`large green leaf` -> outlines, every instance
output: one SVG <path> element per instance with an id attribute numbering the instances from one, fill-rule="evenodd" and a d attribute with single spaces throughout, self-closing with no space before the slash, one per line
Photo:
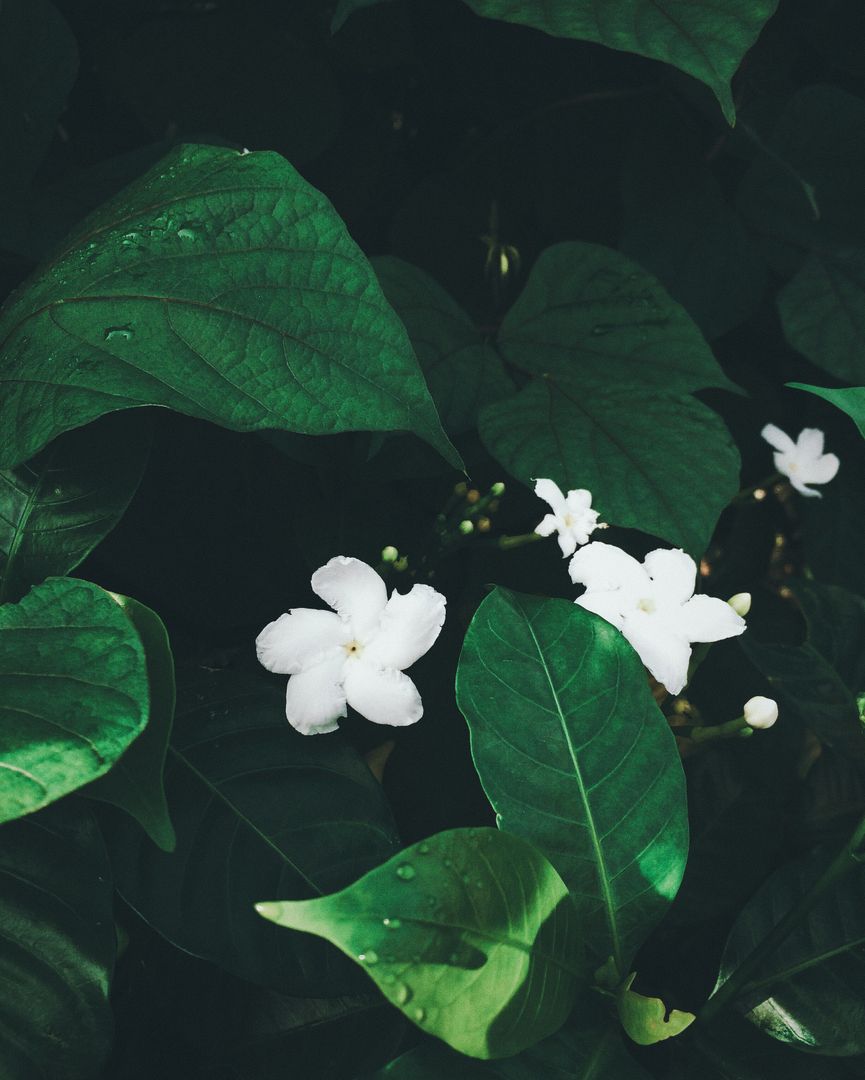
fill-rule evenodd
<path id="1" fill-rule="evenodd" d="M 338 953 L 309 937 L 281 933 L 256 916 L 253 904 L 266 895 L 308 897 L 339 888 L 392 855 L 399 845 L 383 792 L 360 757 L 337 734 L 312 738 L 297 734 L 284 719 L 284 691 L 266 676 L 200 671 L 180 680 L 174 728 L 165 773 L 165 787 L 178 842 L 172 855 L 160 851 L 126 815 L 108 814 L 105 826 L 118 889 L 135 910 L 172 943 L 246 979 L 302 996 L 335 995 L 366 982 Z"/>
<path id="2" fill-rule="evenodd" d="M 147 726 L 106 775 L 89 785 L 81 794 L 116 805 L 133 816 L 158 846 L 167 852 L 174 849 L 176 839 L 165 796 L 163 774 L 175 707 L 174 663 L 167 632 L 161 620 L 151 609 L 129 597 L 111 594 L 133 625 L 145 650 L 149 696 L 149 716 Z"/>
<path id="3" fill-rule="evenodd" d="M 827 388 L 794 382 L 786 384 L 794 388 L 807 391 L 829 402 L 847 414 L 855 423 L 861 434 L 865 437 L 865 387 Z"/>
<path id="4" fill-rule="evenodd" d="M 108 996 L 115 951 L 115 931 L 110 871 L 104 844 L 93 816 L 79 801 L 70 800 L 32 816 L 0 827 L 0 967 L 3 989 L 0 999 L 0 1072 L 5 1080 L 76 1080 L 97 1075 L 111 1045 L 113 1022 Z"/>
<path id="5" fill-rule="evenodd" d="M 385 301 L 372 270 L 326 199 L 279 156 L 202 146 L 178 147 L 152 170 L 85 220 L 61 249 L 10 300 L 0 318 L 0 348 L 3 354 L 0 463 L 11 466 L 29 457 L 58 433 L 111 411 L 144 404 L 158 404 L 238 430 L 282 429 L 314 434 L 353 430 L 411 430 L 425 438 L 455 464 L 460 463 L 443 433 L 402 324 Z"/>
<path id="6" fill-rule="evenodd" d="M 109 416 L 80 430 L 60 437 L 36 457 L 14 469 L 0 471 L 0 602 L 16 600 L 49 576 L 62 576 L 75 568 L 118 522 L 138 486 L 148 455 L 151 431 L 146 415 L 133 416 Z"/>
<path id="7" fill-rule="evenodd" d="M 557 36 L 583 39 L 669 63 L 700 80 L 713 90 L 729 123 L 735 123 L 735 109 L 730 89 L 730 82 L 740 63 L 777 7 L 777 0 L 648 0 L 621 0 L 615 3 L 598 3 L 594 0 L 464 0 L 478 14 L 528 25 Z"/>
<path id="8" fill-rule="evenodd" d="M 564 490 L 583 487 L 591 490 L 603 522 L 639 529 L 681 547 L 699 558 L 708 544 L 720 514 L 739 488 L 739 454 L 722 420 L 694 397 L 633 388 L 585 391 L 562 378 L 541 378 L 534 380 L 516 396 L 486 408 L 480 415 L 479 432 L 488 450 L 511 474 L 528 484 L 535 477 L 550 477 Z"/>
<path id="9" fill-rule="evenodd" d="M 550 858 L 574 895 L 589 929 L 588 942 L 600 960 L 613 955 L 620 977 L 626 976 L 631 957 L 674 898 L 683 875 L 689 841 L 684 777 L 672 733 L 650 694 L 643 665 L 621 633 L 601 618 L 568 601 L 528 596 L 497 588 L 480 605 L 467 632 L 457 674 L 457 701 L 469 724 L 473 759 L 501 828 L 530 840 Z"/>
<path id="10" fill-rule="evenodd" d="M 258 911 L 279 925 L 323 936 L 361 964 L 389 1000 L 401 1008 L 411 1020 L 462 1053 L 484 1059 L 513 1055 L 558 1030 L 572 1009 L 578 988 L 586 976 L 578 916 L 563 880 L 541 854 L 522 839 L 491 829 L 456 829 L 415 844 L 338 893 L 315 900 L 262 902 Z"/>
<path id="11" fill-rule="evenodd" d="M 581 391 L 614 385 L 635 386 L 651 391 L 688 391 L 716 387 L 738 390 L 725 376 L 698 328 L 682 306 L 673 300 L 656 278 L 626 256 L 609 248 L 588 243 L 568 242 L 549 247 L 539 258 L 523 291 L 502 323 L 498 341 L 503 354 L 515 367 L 533 374 L 566 379 Z"/>
<path id="12" fill-rule="evenodd" d="M 448 432 L 460 434 L 476 425 L 478 409 L 486 404 L 510 395 L 514 387 L 494 349 L 484 342 L 471 319 L 436 281 L 422 270 L 395 257 L 379 257 L 372 262 L 386 297 L 405 325 L 443 424 Z"/>
<path id="13" fill-rule="evenodd" d="M 835 884 L 770 956 L 742 990 L 735 1004 L 759 1028 L 777 1039 L 803 1049 L 846 1056 L 865 1053 L 865 868 L 859 867 Z M 782 916 L 810 890 L 831 861 L 826 853 L 821 852 L 785 866 L 773 874 L 742 911 L 732 929 L 725 948 L 718 981 L 720 987 L 747 956 L 762 942 Z"/>
<path id="14" fill-rule="evenodd" d="M 0 718 L 0 822 L 32 812 L 106 773 L 148 722 L 148 692 L 144 650 L 135 629 L 109 594 L 86 581 L 56 578 L 33 589 L 20 603 L 0 606 Z"/>

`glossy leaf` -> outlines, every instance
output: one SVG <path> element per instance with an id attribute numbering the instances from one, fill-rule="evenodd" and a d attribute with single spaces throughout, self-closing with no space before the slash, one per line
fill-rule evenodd
<path id="1" fill-rule="evenodd" d="M 657 997 L 642 995 L 630 989 L 636 973 L 631 973 L 618 995 L 618 1008 L 623 1027 L 627 1034 L 636 1044 L 647 1046 L 678 1036 L 696 1020 L 695 1014 L 673 1008 L 668 1010 L 664 1002 Z"/>
<path id="2" fill-rule="evenodd" d="M 370 267 L 326 199 L 307 184 L 285 160 L 272 153 L 242 153 L 215 147 L 189 146 L 176 148 L 147 174 L 85 220 L 57 254 L 12 297 L 0 318 L 0 345 L 5 359 L 0 402 L 0 463 L 12 466 L 32 455 L 56 435 L 110 411 L 153 403 L 243 431 L 273 428 L 316 434 L 350 430 L 411 430 L 427 439 L 455 465 L 460 462 L 443 434 L 403 327 L 386 303 Z"/>
<path id="3" fill-rule="evenodd" d="M 556 36 L 583 39 L 669 63 L 702 81 L 713 90 L 728 122 L 735 123 L 735 110 L 730 88 L 730 81 L 742 60 L 777 7 L 777 0 L 723 0 L 707 3 L 703 0 L 630 0 L 613 4 L 600 4 L 587 0 L 465 0 L 472 9 L 481 15 L 525 24 Z"/>
<path id="4" fill-rule="evenodd" d="M 366 981 L 334 951 L 311 938 L 281 933 L 256 916 L 253 904 L 266 895 L 309 897 L 341 887 L 394 853 L 399 845 L 383 793 L 360 757 L 337 735 L 304 738 L 288 726 L 284 713 L 284 690 L 265 676 L 199 671 L 186 673 L 179 685 L 175 724 L 165 772 L 165 788 L 178 841 L 173 854 L 162 853 L 129 818 L 111 813 L 105 823 L 118 890 L 134 909 L 173 944 L 253 982 L 305 996 L 341 994 Z"/>
<path id="5" fill-rule="evenodd" d="M 590 489 L 604 522 L 648 532 L 699 557 L 708 544 L 722 510 L 739 489 L 739 455 L 722 420 L 694 397 L 639 389 L 587 390 L 562 378 L 536 379 L 516 396 L 486 408 L 480 415 L 479 434 L 490 453 L 514 476 L 528 484 L 536 477 L 550 477 L 564 490 L 583 487 Z"/>
<path id="6" fill-rule="evenodd" d="M 687 854 L 688 834 L 684 776 L 670 729 L 651 697 L 642 663 L 620 632 L 605 621 L 569 601 L 528 596 L 497 588 L 480 605 L 467 632 L 457 674 L 457 701 L 469 724 L 473 760 L 501 828 L 529 840 L 549 857 L 572 892 L 587 923 L 589 948 L 602 960 L 612 955 L 621 978 L 635 951 L 667 909 L 681 882 Z"/>
<path id="7" fill-rule="evenodd" d="M 570 242 L 549 247 L 537 260 L 525 288 L 503 321 L 497 341 L 505 358 L 517 368 L 532 374 L 564 379 L 582 391 L 619 384 L 651 391 L 687 392 L 712 387 L 739 390 L 725 376 L 693 320 L 652 275 L 623 254 L 599 245 Z"/>
<path id="8" fill-rule="evenodd" d="M 61 437 L 30 461 L 0 473 L 0 602 L 15 601 L 49 576 L 63 576 L 78 566 L 119 521 L 136 490 L 146 463 L 150 442 L 149 419 L 142 414 L 135 416 L 112 416 Z"/>
<path id="9" fill-rule="evenodd" d="M 161 620 L 151 609 L 129 597 L 111 594 L 131 623 L 140 639 L 145 651 L 149 699 L 149 716 L 147 726 L 107 774 L 88 786 L 81 794 L 113 804 L 130 813 L 146 831 L 155 844 L 165 851 L 174 850 L 175 836 L 164 791 L 163 774 L 175 707 L 174 663 L 167 632 Z"/>
<path id="10" fill-rule="evenodd" d="M 539 852 L 518 837 L 491 829 L 461 829 L 445 832 L 404 850 L 339 893 L 307 901 L 269 901 L 256 905 L 261 914 L 282 926 L 325 937 L 362 965 L 387 998 L 415 1023 L 468 1056 L 486 1059 L 516 1054 L 559 1029 L 573 1006 L 579 985 L 586 976 L 578 915 L 562 879 Z"/>
<path id="11" fill-rule="evenodd" d="M 0 998 L 0 1072 L 5 1080 L 32 1080 L 44 1077 L 54 1080 L 74 1080 L 97 1075 L 111 1045 L 113 1022 L 108 998 L 115 953 L 113 898 L 107 855 L 96 822 L 84 804 L 73 800 L 0 828 L 0 961 L 4 990 Z"/>
<path id="12" fill-rule="evenodd" d="M 844 412 L 853 420 L 860 432 L 865 439 L 865 387 L 849 387 L 838 389 L 820 387 L 796 382 L 787 384 L 793 388 L 807 391 L 831 403 Z"/>
<path id="13" fill-rule="evenodd" d="M 145 726 L 148 716 L 148 693 L 144 651 L 136 631 L 112 597 L 88 581 L 54 578 L 33 589 L 20 603 L 0 606 L 0 718 L 0 822 L 35 811 L 107 772 Z"/>

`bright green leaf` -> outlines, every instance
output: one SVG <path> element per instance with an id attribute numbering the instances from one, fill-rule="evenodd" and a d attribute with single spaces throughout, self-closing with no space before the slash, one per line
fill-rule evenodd
<path id="1" fill-rule="evenodd" d="M 695 1014 L 675 1009 L 669 1010 L 669 1015 L 663 1001 L 656 997 L 645 996 L 629 989 L 637 973 L 631 973 L 617 996 L 617 1003 L 622 1024 L 629 1037 L 638 1045 L 651 1045 L 679 1035 L 695 1021 Z"/>
<path id="2" fill-rule="evenodd" d="M 175 721 L 165 772 L 165 789 L 178 841 L 172 855 L 159 850 L 126 815 L 106 814 L 105 827 L 118 889 L 129 904 L 170 942 L 250 981 L 302 996 L 334 996 L 365 985 L 366 981 L 338 952 L 307 936 L 279 932 L 256 916 L 253 904 L 266 895 L 308 897 L 340 888 L 398 850 L 395 828 L 381 788 L 359 756 L 338 734 L 315 738 L 301 736 L 288 725 L 284 712 L 284 690 L 266 676 L 200 671 L 180 678 Z"/>
<path id="3" fill-rule="evenodd" d="M 819 387 L 807 384 L 793 382 L 786 384 L 793 388 L 804 390 L 824 399 L 843 411 L 853 420 L 861 434 L 865 437 L 865 387 L 850 387 L 838 389 Z"/>
<path id="4" fill-rule="evenodd" d="M 105 846 L 93 816 L 82 802 L 70 800 L 35 815 L 0 827 L 0 967 L 4 989 L 0 999 L 0 1072 L 5 1080 L 75 1080 L 98 1075 L 111 1046 L 113 1019 L 108 997 L 115 952 L 114 898 Z"/>
<path id="5" fill-rule="evenodd" d="M 0 602 L 16 600 L 49 576 L 62 576 L 77 567 L 121 518 L 138 485 L 149 453 L 150 429 L 146 415 L 131 416 L 110 416 L 85 428 L 60 437 L 32 460 L 10 470 L 0 471 Z"/>
<path id="6" fill-rule="evenodd" d="M 481 414 L 478 430 L 487 449 L 510 473 L 527 484 L 536 477 L 550 477 L 564 490 L 585 487 L 592 492 L 603 521 L 652 534 L 699 557 L 707 546 L 722 511 L 739 489 L 739 455 L 721 418 L 694 397 L 631 388 L 585 391 L 561 379 L 536 379 L 514 397 L 486 408 Z"/>
<path id="7" fill-rule="evenodd" d="M 619 973 L 625 971 L 634 952 L 667 909 L 681 882 L 687 854 L 688 834 L 684 776 L 670 728 L 651 697 L 643 665 L 622 634 L 603 619 L 568 601 L 528 596 L 497 588 L 480 604 L 467 633 L 457 672 L 457 701 L 468 722 L 474 763 L 501 828 L 526 838 L 547 855 L 567 883 L 589 928 L 588 945 L 601 958 L 613 955 Z"/>
<path id="8" fill-rule="evenodd" d="M 257 905 L 259 912 L 280 925 L 325 937 L 362 965 L 387 998 L 411 1020 L 462 1053 L 484 1059 L 513 1055 L 558 1030 L 573 1007 L 577 990 L 584 979 L 582 943 L 575 910 L 563 881 L 543 856 L 522 839 L 491 829 L 459 829 L 445 832 L 404 850 L 339 893 L 307 901 L 268 901 Z"/>
<path id="9" fill-rule="evenodd" d="M 147 726 L 108 773 L 87 787 L 82 794 L 113 804 L 130 813 L 147 832 L 154 843 L 166 852 L 175 848 L 175 834 L 171 822 L 163 784 L 163 774 L 175 707 L 174 663 L 167 632 L 160 618 L 149 608 L 133 599 L 116 594 L 110 594 L 120 606 L 134 627 L 145 650 L 149 696 L 149 717 Z"/>
<path id="10" fill-rule="evenodd" d="M 0 345 L 4 358 L 0 412 L 3 465 L 18 465 L 58 434 L 110 411 L 156 403 L 239 431 L 279 429 L 318 434 L 350 430 L 411 430 L 425 438 L 456 465 L 461 463 L 443 433 L 402 324 L 385 301 L 372 270 L 328 202 L 279 155 L 185 145 L 174 150 L 151 171 L 84 221 L 62 249 L 12 297 L 0 319 Z"/>
<path id="11" fill-rule="evenodd" d="M 33 589 L 20 603 L 0 606 L 0 718 L 0 822 L 15 818 L 38 809 L 106 773 L 146 725 L 148 714 L 148 692 L 144 650 L 136 631 L 115 601 L 101 589 L 85 581 L 54 578 Z"/>
<path id="12" fill-rule="evenodd" d="M 729 123 L 735 123 L 735 109 L 730 89 L 730 82 L 745 54 L 755 42 L 764 25 L 775 12 L 777 0 L 646 0 L 626 0 L 614 3 L 598 3 L 594 0 L 464 0 L 478 14 L 528 25 L 555 36 L 583 39 L 669 63 L 700 80 L 713 90 Z"/>

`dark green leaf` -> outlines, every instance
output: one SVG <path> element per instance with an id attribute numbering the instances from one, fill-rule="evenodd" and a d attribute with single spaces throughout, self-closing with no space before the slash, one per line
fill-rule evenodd
<path id="1" fill-rule="evenodd" d="M 331 24 L 331 29 L 333 33 L 338 32 L 353 13 L 358 10 L 385 2 L 390 2 L 390 0 L 339 0 Z"/>
<path id="2" fill-rule="evenodd" d="M 165 851 L 173 851 L 176 840 L 166 801 L 163 780 L 165 761 L 172 726 L 175 703 L 174 662 L 167 633 L 159 617 L 149 608 L 128 597 L 111 594 L 129 619 L 138 634 L 145 651 L 149 694 L 149 716 L 147 726 L 107 774 L 88 786 L 82 793 L 117 806 L 131 814 L 147 832 L 154 843 Z"/>
<path id="3" fill-rule="evenodd" d="M 109 594 L 85 581 L 54 578 L 33 589 L 20 603 L 0 606 L 0 715 L 3 721 L 0 739 L 0 821 L 10 820 L 38 809 L 106 773 L 148 722 L 148 694 L 144 650 L 135 629 Z"/>
<path id="4" fill-rule="evenodd" d="M 544 857 L 524 840 L 492 829 L 459 829 L 442 833 L 407 849 L 337 894 L 306 901 L 270 901 L 257 905 L 262 915 L 283 926 L 323 936 L 360 963 L 383 992 L 408 1018 L 461 1052 L 482 1059 L 513 1055 L 558 1030 L 573 1006 L 579 985 L 586 976 L 576 912 L 563 881 Z"/>
<path id="5" fill-rule="evenodd" d="M 326 199 L 306 183 L 286 161 L 271 153 L 244 153 L 204 146 L 179 147 L 145 176 L 88 218 L 57 254 L 11 300 L 0 319 L 0 347 L 5 355 L 0 421 L 4 436 L 0 461 L 11 466 L 30 456 L 57 434 L 109 412 L 142 404 L 158 404 L 238 430 L 286 429 L 312 434 L 351 430 L 411 430 L 427 439 L 457 466 L 459 461 L 443 433 L 404 329 L 384 299 L 373 272 Z"/>
<path id="6" fill-rule="evenodd" d="M 123 514 L 141 479 L 150 446 L 149 417 L 139 416 L 109 416 L 85 428 L 60 437 L 35 458 L 11 470 L 0 471 L 0 602 L 17 600 L 33 586 L 50 576 L 61 576 L 73 570 L 112 529 Z"/>
<path id="7" fill-rule="evenodd" d="M 588 487 L 604 522 L 640 530 L 672 543 L 699 557 L 707 547 L 721 512 L 739 488 L 739 455 L 722 420 L 692 396 L 626 389 L 595 390 L 588 394 L 562 379 L 536 379 L 516 396 L 486 408 L 480 416 L 479 431 L 488 450 L 511 474 L 526 483 L 537 477 L 550 477 L 564 490 Z"/>
<path id="8" fill-rule="evenodd" d="M 735 109 L 730 89 L 730 82 L 740 63 L 777 7 L 777 0 L 648 0 L 599 4 L 594 0 L 464 0 L 478 14 L 528 25 L 557 36 L 583 39 L 669 63 L 700 80 L 713 90 L 728 122 L 735 123 Z"/>
<path id="9" fill-rule="evenodd" d="M 843 411 L 853 420 L 861 434 L 865 437 L 865 387 L 852 387 L 837 389 L 827 388 L 794 382 L 786 384 L 794 388 L 804 390 L 824 399 Z"/>
<path id="10" fill-rule="evenodd" d="M 551 859 L 570 889 L 589 928 L 588 943 L 601 961 L 612 955 L 623 978 L 633 955 L 676 894 L 687 858 L 688 830 L 684 776 L 672 734 L 652 698 L 641 661 L 621 633 L 604 620 L 569 601 L 526 596 L 497 587 L 479 606 L 466 636 L 457 674 L 457 701 L 468 722 L 474 761 L 501 828 L 530 840 Z"/>
<path id="11" fill-rule="evenodd" d="M 0 827 L 0 966 L 4 990 L 0 998 L 0 1072 L 5 1080 L 76 1080 L 97 1075 L 111 1044 L 113 1022 L 108 996 L 116 943 L 112 908 L 113 898 L 107 854 L 95 820 L 83 803 L 72 800 L 22 820 Z"/>
<path id="12" fill-rule="evenodd" d="M 112 814 L 105 825 L 118 888 L 131 906 L 172 943 L 251 981 L 301 995 L 335 995 L 366 983 L 336 952 L 305 936 L 281 933 L 257 917 L 252 905 L 264 895 L 313 896 L 339 887 L 391 856 L 399 845 L 383 793 L 362 760 L 337 734 L 313 738 L 298 735 L 284 719 L 284 692 L 271 678 L 228 672 L 190 674 L 180 683 L 174 729 L 165 772 L 165 789 L 178 841 L 173 855 L 159 851 L 129 818 Z"/>

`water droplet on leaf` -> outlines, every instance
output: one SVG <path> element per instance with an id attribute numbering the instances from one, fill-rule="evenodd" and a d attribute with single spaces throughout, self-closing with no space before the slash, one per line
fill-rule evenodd
<path id="1" fill-rule="evenodd" d="M 402 863 L 397 867 L 396 872 L 397 877 L 404 881 L 411 881 L 416 875 L 415 868 L 409 863 Z"/>

